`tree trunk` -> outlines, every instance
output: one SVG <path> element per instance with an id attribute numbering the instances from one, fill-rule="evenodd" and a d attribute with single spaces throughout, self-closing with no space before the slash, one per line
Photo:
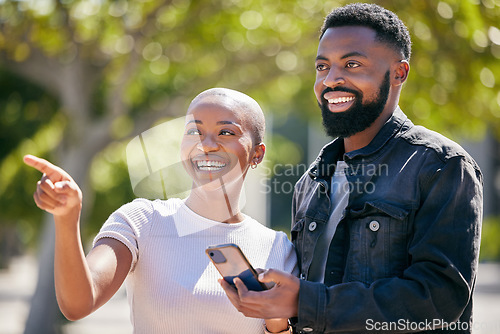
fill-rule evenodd
<path id="1" fill-rule="evenodd" d="M 55 241 L 53 216 L 47 213 L 44 217 L 44 226 L 40 241 L 39 247 L 40 251 L 38 259 L 39 266 L 38 273 L 38 279 L 36 289 L 31 301 L 31 307 L 25 327 L 24 334 L 57 334 L 62 333 L 61 326 L 63 317 L 58 308 L 55 295 L 54 278 L 54 241 Z"/>
<path id="2" fill-rule="evenodd" d="M 11 258 L 21 253 L 21 243 L 19 237 L 19 235 L 14 222 L 10 221 L 0 221 L 0 269 L 4 269 L 8 268 Z"/>
<path id="3" fill-rule="evenodd" d="M 109 143 L 108 128 L 105 123 L 106 119 L 92 123 L 91 108 L 91 98 L 98 74 L 92 72 L 84 62 L 76 61 L 63 67 L 58 67 L 58 76 L 60 80 L 58 87 L 61 104 L 68 116 L 68 122 L 63 141 L 58 150 L 59 159 L 53 162 L 69 173 L 81 188 L 84 195 L 83 208 L 87 210 L 93 206 L 88 201 L 94 197 L 87 185 L 89 167 L 94 155 Z M 62 333 L 61 326 L 64 322 L 64 318 L 60 311 L 55 297 L 54 274 L 54 251 L 55 235 L 54 220 L 52 214 L 45 214 L 43 232 L 39 245 L 39 266 L 37 286 L 31 301 L 31 308 L 25 326 L 24 334 L 57 334 Z M 84 223 L 83 217 L 80 222 Z"/>
<path id="4" fill-rule="evenodd" d="M 29 315 L 25 327 L 24 334 L 57 334 L 62 333 L 61 326 L 65 320 L 58 307 L 55 295 L 54 276 L 54 256 L 55 234 L 54 220 L 52 215 L 47 213 L 43 222 L 44 226 L 39 245 L 40 251 L 38 261 L 39 265 L 37 286 L 31 301 L 31 305 Z M 80 187 L 84 195 L 84 199 L 83 208 L 91 208 L 93 204 L 88 201 L 94 197 L 90 194 L 91 190 L 87 187 L 88 171 L 92 158 L 96 153 L 89 147 L 83 146 L 81 147 L 73 147 L 70 151 L 63 154 L 60 166 L 70 174 Z"/>

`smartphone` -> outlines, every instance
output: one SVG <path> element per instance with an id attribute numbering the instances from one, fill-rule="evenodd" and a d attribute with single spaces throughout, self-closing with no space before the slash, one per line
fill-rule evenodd
<path id="1" fill-rule="evenodd" d="M 233 279 L 237 277 L 241 279 L 249 290 L 260 291 L 268 289 L 266 285 L 258 280 L 258 275 L 255 269 L 251 265 L 239 247 L 235 244 L 221 244 L 223 245 L 211 246 L 206 249 L 206 253 L 219 272 L 226 281 L 234 287 Z"/>

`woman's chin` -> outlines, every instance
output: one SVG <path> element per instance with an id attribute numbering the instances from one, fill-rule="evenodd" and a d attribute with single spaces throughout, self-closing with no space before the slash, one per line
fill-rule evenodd
<path id="1" fill-rule="evenodd" d="M 211 175 L 214 177 L 193 178 L 193 190 L 201 193 L 206 192 L 206 193 L 221 192 L 225 194 L 232 193 L 234 186 L 243 181 L 242 175 L 231 175 L 231 173 L 225 173 L 227 174 Z"/>

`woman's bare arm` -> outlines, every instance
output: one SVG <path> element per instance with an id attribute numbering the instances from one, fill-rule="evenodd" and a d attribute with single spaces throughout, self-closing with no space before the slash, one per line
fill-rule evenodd
<path id="1" fill-rule="evenodd" d="M 56 296 L 60 309 L 69 320 L 76 320 L 87 316 L 108 301 L 120 287 L 128 273 L 132 259 L 132 255 L 126 246 L 119 241 L 109 238 L 101 239 L 86 257 L 82 246 L 80 232 L 80 216 L 82 205 L 82 196 L 81 191 L 70 175 L 60 168 L 43 159 L 28 155 L 24 159 L 25 163 L 43 173 L 41 180 L 37 184 L 37 188 L 34 194 L 34 200 L 38 207 L 54 215 L 56 236 L 55 245 L 54 267 Z"/>

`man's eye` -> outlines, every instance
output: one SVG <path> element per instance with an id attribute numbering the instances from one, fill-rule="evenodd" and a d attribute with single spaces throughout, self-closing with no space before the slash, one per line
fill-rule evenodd
<path id="1" fill-rule="evenodd" d="M 348 62 L 346 65 L 347 68 L 355 68 L 361 66 L 358 63 L 354 62 Z"/>
<path id="2" fill-rule="evenodd" d="M 226 136 L 233 135 L 234 135 L 234 132 L 233 132 L 229 130 L 222 130 L 221 132 L 220 130 L 220 135 Z"/>
<path id="3" fill-rule="evenodd" d="M 186 132 L 187 135 L 199 135 L 201 134 L 199 130 L 197 129 L 188 129 Z"/>
<path id="4" fill-rule="evenodd" d="M 327 69 L 327 66 L 324 64 L 320 64 L 316 65 L 316 70 L 318 71 L 322 71 Z"/>

